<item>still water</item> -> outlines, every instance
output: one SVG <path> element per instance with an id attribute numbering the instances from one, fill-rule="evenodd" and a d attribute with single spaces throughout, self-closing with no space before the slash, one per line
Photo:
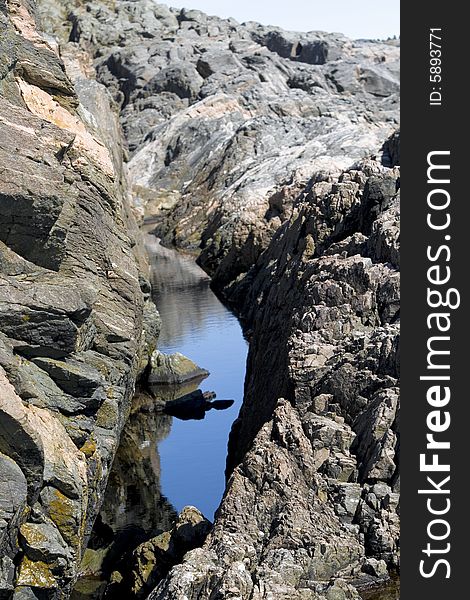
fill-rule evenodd
<path id="1" fill-rule="evenodd" d="M 162 492 L 178 512 L 188 504 L 196 505 L 210 520 L 219 504 L 225 487 L 224 475 L 228 436 L 233 422 L 237 416 L 242 402 L 246 362 L 248 347 L 237 318 L 225 308 L 210 289 L 208 276 L 194 263 L 193 258 L 162 247 L 153 236 L 148 235 L 146 240 L 149 254 L 152 258 L 152 281 L 155 302 L 161 314 L 163 323 L 158 348 L 165 353 L 181 352 L 210 372 L 210 376 L 201 383 L 200 390 L 217 392 L 217 399 L 234 399 L 234 405 L 226 411 L 209 411 L 203 421 L 181 421 L 174 418 L 170 434 L 157 446 L 160 455 Z M 386 586 L 362 592 L 362 600 L 400 600 L 399 580 L 392 580 Z"/>
<path id="2" fill-rule="evenodd" d="M 141 543 L 171 528 L 177 514 L 187 505 L 194 505 L 211 521 L 221 500 L 225 486 L 225 465 L 229 432 L 241 406 L 248 348 L 238 321 L 234 315 L 223 306 L 211 290 L 209 278 L 195 263 L 193 258 L 162 247 L 154 236 L 146 235 L 146 243 L 152 267 L 151 276 L 155 300 L 163 321 L 158 347 L 163 353 L 181 352 L 211 374 L 198 385 L 200 390 L 215 392 L 218 400 L 234 400 L 234 404 L 226 410 L 209 410 L 202 420 L 180 420 L 161 413 L 155 399 L 161 397 L 161 390 L 141 390 L 135 397 L 110 476 L 101 512 L 95 524 L 89 545 L 81 566 L 82 574 L 72 595 L 72 600 L 120 600 L 127 596 L 128 565 L 132 563 L 132 551 Z M 179 397 L 196 389 L 197 385 L 191 383 L 185 386 L 166 386 L 165 396 Z M 123 584 L 111 584 L 114 571 L 124 575 Z"/>
<path id="3" fill-rule="evenodd" d="M 110 477 L 102 509 L 96 523 L 81 568 L 82 574 L 72 595 L 72 600 L 120 600 L 128 595 L 120 586 L 109 587 L 113 572 L 126 573 L 134 548 L 142 542 L 171 528 L 177 513 L 186 505 L 196 505 L 211 521 L 224 493 L 225 481 L 224 474 L 229 432 L 241 406 L 248 346 L 236 317 L 224 307 L 210 289 L 208 277 L 195 263 L 193 258 L 162 247 L 154 236 L 146 235 L 146 243 L 151 261 L 154 297 L 162 317 L 163 324 L 158 347 L 164 353 L 181 352 L 210 372 L 210 376 L 198 384 L 200 389 L 217 393 L 217 399 L 235 400 L 228 410 L 207 412 L 203 420 L 183 421 L 160 413 L 154 395 L 142 390 L 134 399 L 131 414 L 123 434 Z M 384 588 L 361 592 L 362 600 L 399 600 L 399 584 L 393 581 Z"/>
<path id="4" fill-rule="evenodd" d="M 162 329 L 159 341 L 159 350 L 168 354 L 180 352 L 211 373 L 199 386 L 201 390 L 215 392 L 218 400 L 234 400 L 234 405 L 223 411 L 210 410 L 202 421 L 184 421 L 174 418 L 169 436 L 159 444 L 162 492 L 178 512 L 186 505 L 195 505 L 211 521 L 223 495 L 225 484 L 224 476 L 228 437 L 233 422 L 237 417 L 242 401 L 248 347 L 238 320 L 217 298 L 210 288 L 208 276 L 194 263 L 193 258 L 162 247 L 153 236 L 148 235 L 146 241 L 152 265 L 152 281 L 154 299 L 162 317 Z"/>

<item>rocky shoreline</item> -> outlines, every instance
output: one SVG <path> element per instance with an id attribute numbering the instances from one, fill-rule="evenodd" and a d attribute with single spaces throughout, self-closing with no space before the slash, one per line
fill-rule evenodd
<path id="1" fill-rule="evenodd" d="M 150 298 L 148 270 L 137 221 L 150 216 L 163 243 L 198 252 L 198 262 L 211 277 L 214 289 L 240 313 L 251 337 L 243 408 L 230 436 L 225 497 L 204 543 L 184 556 L 181 552 L 152 582 L 151 599 L 213 598 L 345 600 L 359 597 L 356 587 L 386 580 L 399 566 L 399 361 L 399 136 L 398 130 L 399 52 L 398 42 L 352 41 L 339 34 L 294 34 L 274 28 L 209 17 L 197 11 L 174 10 L 147 0 L 83 2 L 68 0 L 0 0 L 0 195 L 1 314 L 0 321 L 0 474 L 11 485 L 0 489 L 0 598 L 67 598 L 79 572 L 80 562 L 103 499 L 108 476 L 128 414 L 137 379 L 146 369 L 157 342 L 160 318 Z M 162 539 L 141 552 L 159 555 Z"/>

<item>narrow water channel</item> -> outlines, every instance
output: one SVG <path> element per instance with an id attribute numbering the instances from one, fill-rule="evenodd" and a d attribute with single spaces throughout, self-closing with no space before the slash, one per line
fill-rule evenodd
<path id="1" fill-rule="evenodd" d="M 129 420 L 125 427 L 111 472 L 101 512 L 97 519 L 81 567 L 81 575 L 72 594 L 72 600 L 121 600 L 121 588 L 110 586 L 117 572 L 125 573 L 133 550 L 141 543 L 171 528 L 177 514 L 187 505 L 194 505 L 211 521 L 221 500 L 225 486 L 225 465 L 229 432 L 242 404 L 246 361 L 248 347 L 237 319 L 217 298 L 210 288 L 210 279 L 196 264 L 194 258 L 162 247 L 154 236 L 147 234 L 145 239 L 151 264 L 151 277 L 155 301 L 162 317 L 162 328 L 158 344 L 159 351 L 169 354 L 181 352 L 211 374 L 198 385 L 201 390 L 215 393 L 218 400 L 234 400 L 233 406 L 225 410 L 209 410 L 201 420 L 181 420 L 161 413 L 158 407 L 163 394 L 176 397 L 197 388 L 193 385 L 176 387 L 167 385 L 168 390 L 141 390 L 134 399 Z"/>
<path id="2" fill-rule="evenodd" d="M 200 385 L 200 390 L 215 392 L 219 400 L 234 400 L 234 404 L 228 409 L 220 411 L 212 410 L 207 412 L 204 419 L 184 421 L 174 418 L 169 435 L 159 445 L 162 492 L 179 512 L 185 505 L 195 505 L 211 521 L 221 499 L 225 485 L 224 475 L 228 438 L 231 426 L 238 414 L 242 402 L 246 362 L 248 347 L 237 319 L 218 299 L 210 288 L 208 276 L 195 263 L 193 258 L 162 247 L 154 236 L 147 235 L 146 242 L 151 260 L 152 273 L 151 280 L 154 292 L 154 299 L 162 318 L 162 329 L 159 340 L 159 350 L 168 354 L 180 352 L 211 373 Z"/>
<path id="3" fill-rule="evenodd" d="M 82 565 L 82 573 L 70 600 L 119 600 L 124 597 L 120 588 L 108 587 L 116 571 L 125 572 L 133 550 L 139 544 L 171 528 L 177 514 L 187 505 L 195 506 L 212 521 L 225 489 L 225 465 L 229 432 L 242 404 L 248 346 L 237 318 L 222 304 L 211 290 L 209 277 L 196 265 L 193 257 L 162 247 L 154 236 L 147 234 L 145 239 L 151 263 L 151 276 L 154 298 L 162 318 L 162 328 L 158 344 L 159 350 L 167 354 L 180 352 L 211 373 L 199 385 L 200 390 L 215 392 L 218 400 L 233 400 L 234 404 L 226 410 L 209 410 L 201 420 L 183 420 L 163 414 L 158 408 L 159 391 L 142 391 L 135 396 L 129 420 L 125 428 L 110 476 L 102 509 L 96 523 Z M 384 587 L 361 592 L 362 600 L 399 600 L 399 581 L 392 581 Z"/>

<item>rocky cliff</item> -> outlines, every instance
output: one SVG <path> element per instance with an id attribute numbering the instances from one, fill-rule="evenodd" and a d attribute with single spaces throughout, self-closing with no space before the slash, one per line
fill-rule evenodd
<path id="1" fill-rule="evenodd" d="M 354 589 L 385 579 L 399 566 L 399 269 L 399 169 L 367 158 L 333 178 L 314 177 L 296 201 L 289 219 L 283 224 L 242 282 L 231 286 L 232 300 L 237 302 L 252 328 L 244 404 L 230 435 L 227 488 L 213 528 L 202 548 L 191 552 L 150 597 L 155 600 L 177 597 L 338 599 L 359 598 Z M 398 136 L 388 143 L 396 148 Z"/>
<path id="2" fill-rule="evenodd" d="M 24 315 L 22 306 L 10 317 L 5 369 L 24 410 L 53 410 L 78 456 L 77 468 L 91 490 L 104 483 L 140 360 L 142 305 L 149 288 L 141 276 L 140 286 L 131 232 L 136 230 L 128 208 L 128 191 L 132 197 L 133 210 L 155 222 L 156 233 L 165 244 L 195 251 L 215 288 L 239 312 L 251 335 L 244 405 L 230 437 L 227 491 L 204 546 L 189 553 L 150 596 L 159 600 L 172 598 L 285 598 L 343 600 L 358 597 L 355 587 L 385 579 L 398 566 L 399 135 L 398 126 L 399 48 L 397 42 L 351 41 L 340 34 L 282 32 L 282 29 L 209 17 L 197 11 L 173 10 L 149 0 L 82 2 L 78 0 L 39 0 L 42 28 L 60 42 L 39 35 L 30 16 L 31 3 L 4 5 L 0 56 L 16 57 L 1 64 L 0 89 L 9 102 L 7 115 L 25 114 L 13 122 L 14 136 L 37 136 L 6 149 L 22 176 L 11 178 L 26 200 L 6 230 L 8 294 L 13 281 L 28 281 L 23 298 L 37 298 Z M 17 561 L 41 560 L 56 581 L 71 581 L 79 551 L 61 571 L 23 540 L 21 549 L 11 546 L 7 555 Z M 52 521 L 47 494 L 35 491 L 27 501 L 32 517 L 7 514 L 9 540 L 15 540 L 19 516 L 39 525 Z M 108 102 L 119 109 L 129 161 L 123 168 L 120 132 Z M 19 452 L 8 448 L 8 467 L 27 474 Z M 38 286 L 31 296 L 31 279 L 56 285 L 66 280 L 58 295 Z M 48 475 L 47 488 L 56 488 L 73 507 L 75 496 Z M 64 413 L 65 398 L 78 400 L 72 412 Z M 107 394 L 106 384 L 120 389 L 117 399 Z M 106 399 L 92 407 L 81 397 Z M 31 380 L 48 391 L 31 393 Z M 105 436 L 99 415 L 106 414 Z"/>
<path id="3" fill-rule="evenodd" d="M 156 217 L 158 233 L 165 243 L 200 251 L 200 264 L 210 273 L 218 290 L 234 280 L 243 277 L 265 248 L 281 223 L 289 216 L 293 202 L 314 173 L 336 174 L 367 154 L 375 154 L 398 125 L 399 49 L 396 42 L 352 41 L 339 34 L 291 33 L 253 23 L 242 24 L 205 15 L 197 11 L 175 11 L 149 0 L 86 2 L 86 6 L 72 0 L 61 3 L 43 0 L 45 18 L 58 35 L 67 36 L 91 55 L 99 78 L 112 93 L 121 110 L 121 121 L 129 144 L 130 156 L 129 166 L 136 204 L 149 216 Z"/>
<path id="4" fill-rule="evenodd" d="M 155 338 L 154 324 L 144 335 L 144 313 L 149 324 L 158 322 L 150 316 L 157 311 L 148 301 L 144 256 L 136 242 L 137 227 L 132 213 L 123 159 L 121 130 L 106 89 L 92 77 L 93 68 L 81 54 L 61 49 L 37 28 L 35 3 L 27 0 L 1 0 L 0 5 L 0 480 L 0 597 L 33 598 L 36 592 L 43 598 L 66 598 L 75 580 L 88 535 L 100 507 L 108 475 L 134 391 L 135 382 Z"/>

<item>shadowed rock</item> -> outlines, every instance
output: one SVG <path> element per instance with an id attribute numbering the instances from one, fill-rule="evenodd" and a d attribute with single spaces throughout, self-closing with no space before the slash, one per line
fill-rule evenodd
<path id="1" fill-rule="evenodd" d="M 129 560 L 120 584 L 112 587 L 109 591 L 109 598 L 118 600 L 123 597 L 137 599 L 147 598 L 149 594 L 161 579 L 166 576 L 171 567 L 181 561 L 186 553 L 202 544 L 211 528 L 211 524 L 195 507 L 187 506 L 181 512 L 172 529 L 140 545 L 133 553 Z"/>
<path id="2" fill-rule="evenodd" d="M 145 282 L 146 264 L 143 247 L 136 237 L 137 225 L 130 207 L 128 183 L 123 165 L 123 136 L 107 91 L 93 76 L 93 68 L 84 55 L 70 47 L 58 49 L 52 39 L 39 31 L 36 0 L 0 1 L 0 597 L 64 600 L 70 595 L 89 533 L 102 503 L 105 486 L 139 374 L 144 371 L 154 347 L 159 322 Z"/>

